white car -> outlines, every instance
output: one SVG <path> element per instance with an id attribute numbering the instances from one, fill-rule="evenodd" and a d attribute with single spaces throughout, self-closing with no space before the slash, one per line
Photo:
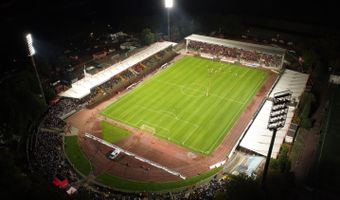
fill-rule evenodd
<path id="1" fill-rule="evenodd" d="M 113 150 L 109 155 L 108 158 L 112 160 L 116 158 L 119 154 L 121 151 L 118 149 Z"/>

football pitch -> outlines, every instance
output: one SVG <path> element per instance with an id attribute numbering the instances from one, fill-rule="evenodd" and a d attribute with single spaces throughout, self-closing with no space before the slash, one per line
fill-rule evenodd
<path id="1" fill-rule="evenodd" d="M 194 57 L 187 56 L 181 59 L 123 96 L 103 110 L 102 114 L 110 118 L 147 131 L 172 142 L 200 153 L 209 154 L 219 145 L 231 129 L 240 116 L 267 78 L 267 73 L 263 71 L 252 68 L 242 67 L 238 65 L 225 63 Z"/>

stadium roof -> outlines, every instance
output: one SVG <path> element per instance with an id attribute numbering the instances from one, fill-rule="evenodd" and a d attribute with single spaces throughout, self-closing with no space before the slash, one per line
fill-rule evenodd
<path id="1" fill-rule="evenodd" d="M 164 42 L 157 42 L 151 45 L 145 49 L 135 54 L 120 62 L 113 65 L 106 69 L 101 71 L 94 75 L 86 74 L 84 78 L 72 84 L 72 87 L 64 92 L 60 93 L 59 96 L 68 97 L 73 98 L 80 99 L 90 94 L 90 90 L 95 87 L 104 83 L 109 80 L 114 76 L 133 66 L 138 63 L 176 43 L 168 42 Z"/>
<path id="2" fill-rule="evenodd" d="M 260 154 L 266 156 L 269 148 L 272 132 L 267 129 L 267 123 L 269 119 L 272 103 L 271 101 L 267 100 L 264 104 L 252 123 L 246 132 L 245 135 L 240 144 L 241 147 L 245 148 Z M 304 90 L 308 79 L 309 75 L 303 73 L 297 72 L 290 70 L 285 70 L 279 80 L 274 87 L 269 96 L 272 97 L 277 92 L 283 91 L 288 89 L 292 91 L 292 96 L 298 101 Z M 276 158 L 279 152 L 280 148 L 289 129 L 294 113 L 294 107 L 289 107 L 286 123 L 284 127 L 278 130 L 272 153 L 272 158 Z"/>
<path id="3" fill-rule="evenodd" d="M 195 41 L 224 46 L 234 48 L 239 48 L 249 50 L 254 50 L 268 54 L 275 54 L 282 55 L 284 54 L 286 50 L 282 48 L 269 46 L 262 45 L 244 42 L 237 41 L 233 40 L 223 39 L 207 36 L 193 34 L 189 36 L 184 39 L 189 40 Z"/>
<path id="4" fill-rule="evenodd" d="M 309 76 L 310 75 L 286 69 L 273 89 L 269 96 L 269 97 L 273 97 L 275 93 L 282 91 L 289 90 L 293 92 L 292 94 L 292 98 L 295 98 L 296 101 L 299 101 L 299 97 L 301 96 L 305 89 Z"/>
<path id="5" fill-rule="evenodd" d="M 264 156 L 267 156 L 272 135 L 272 131 L 267 129 L 267 124 L 269 117 L 272 105 L 272 101 L 267 100 L 264 104 L 260 111 L 250 126 L 240 144 L 241 147 L 248 149 L 257 153 Z M 275 140 L 271 157 L 276 159 L 280 149 L 280 148 L 283 143 L 286 134 L 288 130 L 294 114 L 294 107 L 289 107 L 286 121 L 285 126 L 277 131 L 276 139 Z"/>

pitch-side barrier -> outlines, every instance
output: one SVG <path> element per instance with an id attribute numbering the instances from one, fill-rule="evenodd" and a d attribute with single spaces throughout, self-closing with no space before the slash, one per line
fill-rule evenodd
<path id="1" fill-rule="evenodd" d="M 117 146 L 106 141 L 91 134 L 87 133 L 85 133 L 85 137 L 92 139 L 101 143 L 112 148 L 117 149 L 126 154 L 133 157 L 138 160 L 145 162 L 155 167 L 163 170 L 171 174 L 179 177 L 185 180 L 187 178 L 181 174 L 180 173 L 163 166 L 157 163 L 137 155 L 136 154 L 123 149 L 118 146 Z"/>

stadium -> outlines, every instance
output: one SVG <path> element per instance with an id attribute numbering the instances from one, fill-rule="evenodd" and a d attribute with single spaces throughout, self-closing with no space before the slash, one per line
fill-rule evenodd
<path id="1" fill-rule="evenodd" d="M 59 94 L 60 100 L 52 107 L 40 125 L 41 132 L 36 135 L 37 144 L 42 141 L 48 139 L 52 142 L 48 132 L 52 130 L 63 132 L 63 136 L 56 138 L 61 144 L 59 151 L 63 151 L 69 164 L 77 173 L 65 172 L 67 177 L 85 177 L 87 181 L 106 188 L 112 188 L 119 191 L 139 192 L 144 191 L 169 191 L 194 185 L 208 179 L 221 171 L 236 150 L 243 150 L 258 155 L 267 156 L 271 133 L 266 128 L 273 96 L 277 91 L 292 90 L 294 103 L 289 107 L 286 126 L 279 130 L 275 141 L 272 157 L 276 158 L 291 124 L 292 117 L 308 79 L 308 75 L 282 68 L 286 50 L 281 48 L 193 34 L 185 38 L 185 43 L 178 44 L 166 41 L 158 42 L 144 48 L 127 58 L 93 75 L 85 73 L 84 78 L 72 84 L 71 88 Z M 110 155 L 114 151 L 114 156 Z"/>

